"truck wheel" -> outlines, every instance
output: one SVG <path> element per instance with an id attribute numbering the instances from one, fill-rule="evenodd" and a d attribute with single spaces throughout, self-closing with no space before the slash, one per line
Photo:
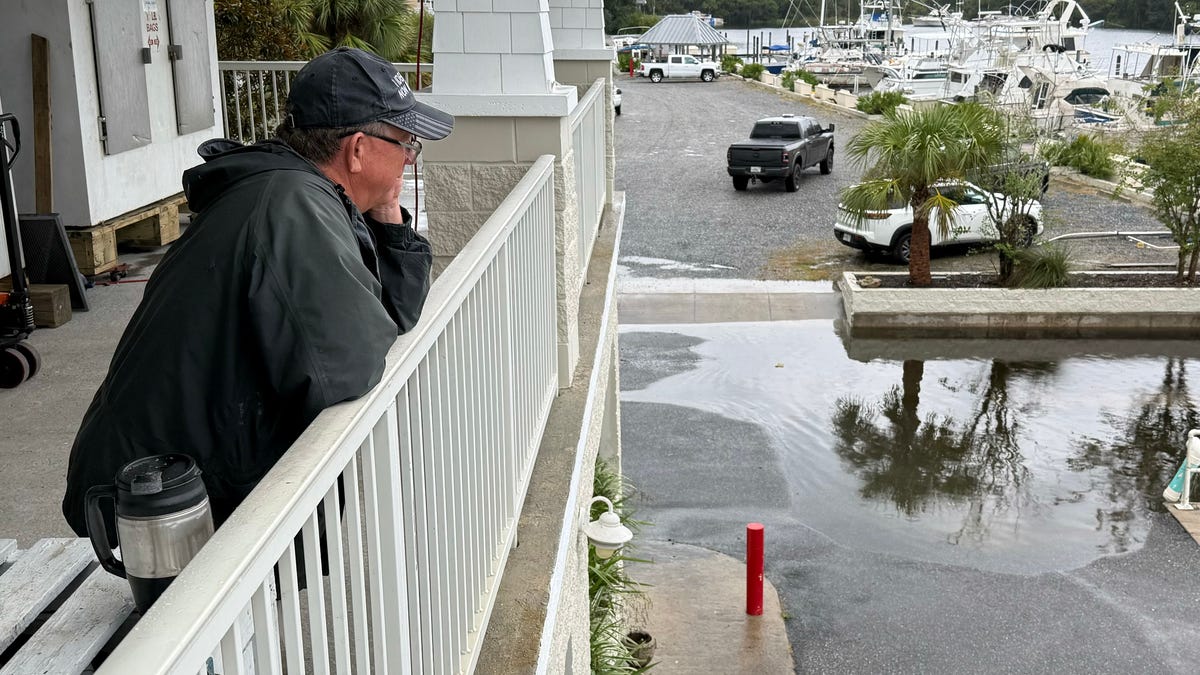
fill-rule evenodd
<path id="1" fill-rule="evenodd" d="M 892 256 L 899 262 L 906 265 L 909 263 L 911 251 L 911 231 L 902 233 L 896 240 L 891 250 Z"/>
<path id="2" fill-rule="evenodd" d="M 798 164 L 784 180 L 784 187 L 787 192 L 795 192 L 798 188 L 798 178 L 797 174 L 799 171 Z"/>
<path id="3" fill-rule="evenodd" d="M 736 176 L 732 178 L 734 189 L 740 191 L 745 191 L 747 188 L 749 180 L 747 177 L 742 177 Z"/>
<path id="4" fill-rule="evenodd" d="M 834 154 L 832 150 L 827 154 L 826 158 L 821 161 L 820 166 L 820 170 L 821 174 L 827 175 L 831 173 L 834 162 Z"/>
<path id="5" fill-rule="evenodd" d="M 662 72 L 658 70 L 655 70 L 650 72 L 650 80 L 654 83 L 660 83 L 663 78 Z"/>
<path id="6" fill-rule="evenodd" d="M 711 70 L 704 70 L 701 75 L 701 79 L 705 82 L 712 82 L 715 78 L 715 73 Z"/>

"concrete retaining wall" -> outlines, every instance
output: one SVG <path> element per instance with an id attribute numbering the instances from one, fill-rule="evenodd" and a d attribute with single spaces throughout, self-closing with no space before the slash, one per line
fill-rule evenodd
<path id="1" fill-rule="evenodd" d="M 987 288 L 972 289 L 956 288 L 862 288 L 855 273 L 846 272 L 839 283 L 847 325 L 852 336 L 926 337 L 1079 338 L 1186 338 L 1200 334 L 1200 288 L 1065 288 L 1040 290 Z M 905 273 L 881 273 L 872 276 L 905 276 Z"/>

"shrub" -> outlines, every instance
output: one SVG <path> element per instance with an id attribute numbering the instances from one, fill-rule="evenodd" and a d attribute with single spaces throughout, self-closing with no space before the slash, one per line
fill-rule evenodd
<path id="1" fill-rule="evenodd" d="M 1072 265 L 1072 256 L 1069 249 L 1063 246 L 1047 244 L 1026 249 L 1018 249 L 1013 252 L 1016 263 L 1016 270 L 1011 280 L 1011 284 L 1021 288 L 1034 289 L 1059 288 L 1067 285 Z"/>
<path id="2" fill-rule="evenodd" d="M 765 69 L 763 65 L 758 63 L 752 63 L 743 66 L 741 70 L 742 76 L 747 79 L 759 81 Z"/>
<path id="3" fill-rule="evenodd" d="M 642 585 L 631 579 L 628 573 L 630 564 L 649 562 L 632 557 L 633 544 L 628 544 L 608 558 L 599 558 L 589 546 L 588 563 L 591 672 L 595 675 L 610 675 L 645 672 L 651 667 L 638 667 L 635 663 L 631 643 L 626 639 L 628 615 L 644 612 L 645 597 Z M 632 511 L 622 497 L 631 490 L 623 477 L 599 457 L 596 461 L 592 494 L 609 498 L 624 524 L 636 532 L 647 523 L 633 519 Z M 589 519 L 596 519 L 608 507 L 600 502 L 590 508 Z"/>
<path id="4" fill-rule="evenodd" d="M 618 54 L 618 71 L 622 73 L 628 73 L 630 70 L 630 60 L 632 59 L 634 72 L 640 67 L 640 60 L 633 58 L 629 52 L 624 53 Z"/>
<path id="5" fill-rule="evenodd" d="M 867 95 L 859 97 L 856 104 L 857 109 L 868 114 L 883 114 L 894 110 L 898 105 L 908 102 L 901 92 L 873 92 Z"/>
<path id="6" fill-rule="evenodd" d="M 720 67 L 722 71 L 729 73 L 736 73 L 743 62 L 739 57 L 730 54 L 722 55 Z"/>
<path id="7" fill-rule="evenodd" d="M 800 69 L 795 71 L 794 70 L 795 78 L 798 80 L 806 83 L 810 85 L 815 86 L 820 83 L 819 79 L 812 73 L 806 70 Z"/>
<path id="8" fill-rule="evenodd" d="M 781 85 L 784 89 L 791 91 L 795 91 L 795 87 L 794 87 L 796 76 L 794 71 L 785 71 L 782 76 Z"/>
<path id="9" fill-rule="evenodd" d="M 1056 142 L 1047 145 L 1044 150 L 1045 158 L 1053 165 L 1071 167 L 1084 174 L 1098 178 L 1109 179 L 1115 174 L 1115 164 L 1112 158 L 1114 148 L 1102 141 L 1086 135 L 1081 135 L 1068 142 Z"/>

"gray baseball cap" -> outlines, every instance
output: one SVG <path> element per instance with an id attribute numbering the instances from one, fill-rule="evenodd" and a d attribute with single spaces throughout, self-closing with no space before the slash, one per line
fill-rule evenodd
<path id="1" fill-rule="evenodd" d="M 390 62 L 376 55 L 356 48 L 339 47 L 313 59 L 301 69 L 292 84 L 288 98 L 291 125 L 295 128 L 345 128 L 378 121 L 386 123 L 427 140 L 440 140 L 451 133 L 455 119 L 450 114 L 418 101 L 404 78 Z"/>

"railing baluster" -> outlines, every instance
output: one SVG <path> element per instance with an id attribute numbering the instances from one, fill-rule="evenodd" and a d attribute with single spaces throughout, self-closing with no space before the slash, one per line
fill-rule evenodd
<path id="1" fill-rule="evenodd" d="M 264 674 L 280 672 L 280 650 L 277 614 L 275 599 L 275 588 L 273 576 L 268 576 L 255 592 L 252 599 L 252 614 L 255 633 L 253 638 L 255 649 L 255 672 Z"/>
<path id="2" fill-rule="evenodd" d="M 437 497 L 433 480 L 435 474 L 432 455 L 438 451 L 433 437 L 431 389 L 428 359 L 428 354 L 417 367 L 417 378 L 420 396 L 416 402 L 418 407 L 416 415 L 421 422 L 422 445 L 417 456 L 420 460 L 418 489 L 421 493 L 423 504 L 418 522 L 423 534 L 421 542 L 424 555 L 421 577 L 422 602 L 421 607 L 422 616 L 429 618 L 422 633 L 423 649 L 427 650 L 426 667 L 431 672 L 442 672 L 443 664 L 438 651 L 444 643 L 444 633 L 436 597 L 438 586 L 434 576 L 439 573 L 437 551 L 437 540 L 439 536 L 435 523 L 431 522 L 436 516 Z"/>
<path id="3" fill-rule="evenodd" d="M 328 673 L 329 659 L 322 574 L 321 573 L 321 550 L 320 525 L 317 512 L 313 512 L 306 523 L 303 532 L 303 552 L 307 590 L 309 632 L 313 666 L 315 672 L 321 674 Z"/>
<path id="4" fill-rule="evenodd" d="M 351 615 L 347 603 L 347 581 L 345 571 L 346 560 L 343 539 L 342 520 L 343 516 L 340 496 L 345 494 L 344 479 L 335 482 L 322 501 L 324 507 L 329 568 L 332 636 L 335 671 L 338 675 L 346 675 L 351 672 L 350 635 L 349 631 Z M 356 487 L 354 499 L 357 500 Z"/>
<path id="5" fill-rule="evenodd" d="M 413 671 L 418 673 L 427 672 L 428 656 L 423 647 L 424 628 L 427 623 L 427 616 L 421 612 L 421 604 L 425 594 L 421 584 L 424 576 L 420 572 L 424 559 L 423 544 L 420 532 L 423 503 L 417 500 L 421 493 L 418 487 L 416 469 L 422 449 L 421 427 L 415 400 L 417 396 L 414 374 L 397 395 L 396 403 L 401 424 L 402 436 L 400 488 L 404 512 L 403 520 L 406 554 L 404 565 L 405 579 L 409 591 L 407 612 Z"/>
<path id="6" fill-rule="evenodd" d="M 365 441 L 351 458 L 341 475 L 345 491 L 347 528 L 347 535 L 350 557 L 350 572 L 351 608 L 354 618 L 353 634 L 356 671 L 360 673 L 370 673 L 372 661 L 368 633 L 369 607 L 366 594 L 366 582 L 365 543 L 363 539 L 364 522 L 360 497 L 359 458 L 367 451 Z"/>
<path id="7" fill-rule="evenodd" d="M 381 506 L 379 500 L 375 440 L 373 435 L 368 437 L 361 455 L 362 465 L 362 479 L 365 507 L 365 551 L 367 555 L 371 629 L 370 633 L 374 662 L 373 673 L 387 674 L 391 667 L 388 652 L 388 638 L 387 619 L 384 612 L 383 583 L 383 566 L 378 554 L 380 548 Z"/>
<path id="8" fill-rule="evenodd" d="M 286 665 L 289 672 L 304 672 L 305 652 L 302 637 L 301 619 L 296 561 L 296 550 L 294 542 L 290 542 L 284 557 L 280 559 L 277 569 L 280 577 L 280 595 Z"/>
<path id="9" fill-rule="evenodd" d="M 241 651 L 241 646 L 245 640 L 244 632 L 242 628 L 242 624 L 240 620 L 234 622 L 221 641 L 220 647 L 223 669 L 221 673 L 231 675 L 241 675 L 246 672 Z"/>
<path id="10" fill-rule="evenodd" d="M 399 489 L 400 465 L 397 455 L 399 451 L 399 432 L 396 405 L 388 405 L 383 419 L 376 424 L 372 436 L 372 450 L 374 457 L 376 500 L 379 508 L 378 519 L 379 542 L 374 557 L 379 560 L 381 581 L 379 592 L 382 596 L 382 610 L 385 617 L 385 636 L 388 660 L 388 671 L 404 674 L 410 673 L 411 664 L 409 638 L 404 620 L 407 614 L 407 582 L 404 568 L 406 557 L 401 521 L 402 515 Z"/>

